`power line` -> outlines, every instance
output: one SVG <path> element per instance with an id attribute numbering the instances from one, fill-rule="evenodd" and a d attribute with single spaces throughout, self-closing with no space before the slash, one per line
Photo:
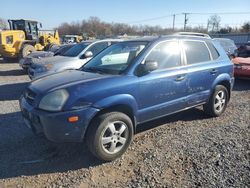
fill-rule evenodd
<path id="1" fill-rule="evenodd" d="M 140 20 L 128 22 L 128 24 L 140 23 L 144 22 L 157 20 L 171 17 L 175 16 L 174 17 L 174 19 L 173 17 L 174 20 L 176 15 L 180 15 L 184 14 L 184 16 L 187 16 L 187 14 L 194 15 L 211 15 L 215 14 L 222 15 L 229 15 L 244 14 L 250 14 L 250 12 L 210 12 L 204 13 L 195 12 L 191 13 L 179 13 L 168 15 L 157 17 L 156 17 Z M 173 25 L 174 27 L 174 24 Z"/>
<path id="2" fill-rule="evenodd" d="M 169 15 L 157 17 L 149 18 L 148 19 L 140 20 L 129 22 L 128 23 L 128 24 L 137 23 L 145 22 L 150 21 L 157 20 L 165 18 L 168 18 L 173 16 L 173 14 Z M 174 14 L 177 15 L 181 15 L 179 14 Z"/>
<path id="3" fill-rule="evenodd" d="M 205 15 L 218 14 L 222 15 L 229 14 L 233 15 L 236 14 L 250 14 L 250 12 L 216 12 L 218 13 L 215 12 L 213 13 L 189 13 L 192 14 Z"/>

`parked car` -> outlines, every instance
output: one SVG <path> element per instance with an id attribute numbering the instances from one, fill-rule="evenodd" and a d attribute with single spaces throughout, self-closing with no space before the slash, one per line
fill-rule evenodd
<path id="1" fill-rule="evenodd" d="M 246 58 L 250 57 L 250 42 L 247 43 L 242 45 L 238 48 L 238 57 L 241 57 Z"/>
<path id="2" fill-rule="evenodd" d="M 28 71 L 29 66 L 33 63 L 40 62 L 38 61 L 42 58 L 50 57 L 59 55 L 62 56 L 63 56 L 64 53 L 74 45 L 72 44 L 69 44 L 65 45 L 59 46 L 56 48 L 51 48 L 51 50 L 49 51 L 35 51 L 23 58 L 19 61 L 20 68 L 21 66 L 23 70 Z"/>
<path id="3" fill-rule="evenodd" d="M 137 39 L 122 42 L 112 45 L 101 52 L 81 68 L 77 70 L 68 70 L 38 79 L 32 82 L 26 90 L 20 100 L 21 110 L 26 124 L 36 133 L 44 133 L 48 140 L 59 142 L 86 142 L 92 154 L 104 161 L 110 161 L 116 159 L 124 153 L 130 144 L 138 124 L 201 105 L 207 114 L 214 117 L 220 116 L 225 110 L 229 101 L 234 81 L 232 63 L 223 49 L 216 41 L 203 37 L 177 36 L 169 36 Z"/>
<path id="4" fill-rule="evenodd" d="M 238 78 L 250 78 L 250 57 L 246 58 L 238 57 L 232 60 L 234 64 L 234 76 Z"/>
<path id="5" fill-rule="evenodd" d="M 122 41 L 121 39 L 104 39 L 106 40 L 92 41 L 87 41 L 76 44 L 61 56 L 56 56 L 47 58 L 43 60 L 38 61 L 37 63 L 33 63 L 29 68 L 28 74 L 29 73 L 29 78 L 33 79 L 50 74 L 51 74 L 65 70 L 74 69 L 78 69 L 94 56 L 112 44 Z"/>
<path id="6" fill-rule="evenodd" d="M 230 58 L 231 59 L 237 56 L 238 54 L 237 46 L 235 44 L 233 40 L 226 38 L 214 38 L 214 40 L 218 41 L 226 52 Z"/>

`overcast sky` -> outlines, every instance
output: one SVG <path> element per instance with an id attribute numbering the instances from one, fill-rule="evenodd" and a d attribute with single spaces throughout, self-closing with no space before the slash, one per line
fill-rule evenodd
<path id="1" fill-rule="evenodd" d="M 181 14 L 176 16 L 176 27 L 183 27 L 184 17 L 181 13 L 187 12 L 188 13 L 203 13 L 201 14 L 188 14 L 188 25 L 193 26 L 203 25 L 206 28 L 207 20 L 211 14 L 204 14 L 207 13 L 229 13 L 236 12 L 245 14 L 218 14 L 221 18 L 221 25 L 240 26 L 245 22 L 250 21 L 250 0 L 188 0 L 184 1 L 178 0 L 171 1 L 165 0 L 98 0 L 86 0 L 88 1 L 80 0 L 43 0 L 39 1 L 33 0 L 2 0 L 0 3 L 1 8 L 0 17 L 7 19 L 33 19 L 43 23 L 43 28 L 47 29 L 51 29 L 58 26 L 60 23 L 65 22 L 80 21 L 88 18 L 91 16 L 97 16 L 102 20 L 108 22 L 119 22 L 133 24 L 138 24 L 159 25 L 163 27 L 172 27 L 172 21 L 173 19 L 172 14 Z"/>

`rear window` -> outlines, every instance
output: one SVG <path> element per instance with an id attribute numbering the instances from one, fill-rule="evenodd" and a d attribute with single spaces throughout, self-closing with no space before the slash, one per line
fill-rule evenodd
<path id="1" fill-rule="evenodd" d="M 219 57 L 219 53 L 218 52 L 214 46 L 211 42 L 206 42 L 209 49 L 211 53 L 212 57 L 214 60 L 218 58 Z"/>
<path id="2" fill-rule="evenodd" d="M 183 41 L 183 43 L 186 55 L 187 63 L 188 64 L 194 64 L 208 61 L 212 60 L 210 58 L 210 54 L 207 47 L 204 42 L 198 41 Z"/>

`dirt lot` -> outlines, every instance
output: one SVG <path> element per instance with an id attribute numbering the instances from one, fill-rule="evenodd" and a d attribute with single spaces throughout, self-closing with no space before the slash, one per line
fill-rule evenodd
<path id="1" fill-rule="evenodd" d="M 84 144 L 54 144 L 41 137 L 34 136 L 30 130 L 26 128 L 22 120 L 18 104 L 18 100 L 23 90 L 29 84 L 29 79 L 19 67 L 17 63 L 4 63 L 0 61 L 0 187 L 98 187 L 250 187 L 250 81 L 237 80 L 232 95 L 232 99 L 227 110 L 223 116 L 218 118 L 207 118 L 200 108 L 190 110 L 139 126 L 132 145 L 123 157 L 113 162 L 102 164 L 90 155 Z"/>

